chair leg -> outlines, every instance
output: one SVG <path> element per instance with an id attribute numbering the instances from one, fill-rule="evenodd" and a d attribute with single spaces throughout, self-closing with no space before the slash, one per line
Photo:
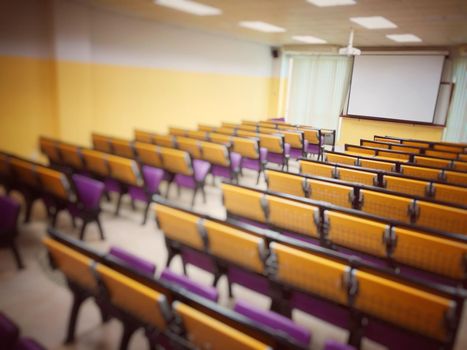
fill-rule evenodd
<path id="1" fill-rule="evenodd" d="M 168 182 L 170 183 L 167 183 L 167 186 L 164 197 L 165 197 L 167 200 L 169 195 L 170 189 L 172 182 Z"/>
<path id="2" fill-rule="evenodd" d="M 132 198 L 131 200 L 130 204 L 131 202 L 131 207 L 133 211 L 136 211 L 136 205 L 134 200 Z"/>
<path id="3" fill-rule="evenodd" d="M 187 265 L 183 259 L 182 257 L 182 262 L 183 274 L 186 276 L 188 276 L 187 268 L 186 264 Z"/>
<path id="4" fill-rule="evenodd" d="M 58 209 L 55 208 L 55 210 L 53 214 L 52 215 L 52 222 L 51 224 L 54 229 L 56 226 L 57 221 L 59 212 Z"/>
<path id="5" fill-rule="evenodd" d="M 177 195 L 178 199 L 181 195 L 181 187 L 177 184 L 176 183 Z"/>
<path id="6" fill-rule="evenodd" d="M 196 186 L 194 190 L 191 202 L 191 207 L 193 207 L 195 202 L 196 196 L 199 189 L 199 186 Z"/>
<path id="7" fill-rule="evenodd" d="M 109 192 L 107 191 L 105 191 L 104 194 L 104 196 L 107 202 L 110 202 L 111 201 L 111 197 Z"/>
<path id="8" fill-rule="evenodd" d="M 105 238 L 103 228 L 99 217 L 97 215 L 96 219 L 96 223 L 98 227 L 99 232 L 101 239 L 101 240 L 105 240 Z"/>
<path id="9" fill-rule="evenodd" d="M 261 170 L 259 170 L 257 175 L 256 184 L 257 186 L 259 183 L 259 182 L 261 174 Z"/>
<path id="10" fill-rule="evenodd" d="M 85 230 L 88 224 L 88 220 L 83 220 L 83 223 L 81 228 L 80 233 L 79 239 L 82 240 L 84 239 L 84 236 Z"/>
<path id="11" fill-rule="evenodd" d="M 73 303 L 72 308 L 69 319 L 66 339 L 65 340 L 65 344 L 69 344 L 73 342 L 74 342 L 75 336 L 76 324 L 80 307 L 84 301 L 87 297 L 79 294 L 80 293 L 74 292 L 73 293 Z"/>
<path id="12" fill-rule="evenodd" d="M 149 211 L 151 203 L 151 202 L 149 199 L 146 204 L 146 205 L 143 216 L 143 220 L 142 225 L 145 225 L 146 224 Z"/>
<path id="13" fill-rule="evenodd" d="M 229 278 L 228 277 L 227 275 L 228 290 L 228 294 L 229 298 L 231 298 L 232 300 L 233 296 L 233 291 L 232 284 Z"/>
<path id="14" fill-rule="evenodd" d="M 122 350 L 127 350 L 128 346 L 132 336 L 136 330 L 136 328 L 131 326 L 125 325 L 124 324 L 124 328 L 121 340 L 119 349 Z"/>
<path id="15" fill-rule="evenodd" d="M 29 223 L 31 218 L 33 203 L 33 201 L 31 200 L 26 200 L 26 207 L 24 223 Z"/>
<path id="16" fill-rule="evenodd" d="M 118 216 L 120 211 L 121 204 L 123 195 L 123 193 L 119 193 L 118 197 L 117 204 L 115 212 L 115 216 Z"/>
<path id="17" fill-rule="evenodd" d="M 201 188 L 201 191 L 203 199 L 203 203 L 206 203 L 206 193 L 205 188 L 203 185 Z"/>
<path id="18" fill-rule="evenodd" d="M 10 245 L 11 249 L 15 259 L 18 269 L 23 269 L 24 267 L 22 260 L 16 245 L 15 241 L 12 241 Z"/>
<path id="19" fill-rule="evenodd" d="M 71 215 L 72 226 L 75 230 L 77 228 L 76 219 L 73 215 L 72 217 Z"/>

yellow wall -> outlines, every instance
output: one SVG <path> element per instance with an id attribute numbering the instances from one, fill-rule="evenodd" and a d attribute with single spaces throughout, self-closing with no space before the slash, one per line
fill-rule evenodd
<path id="1" fill-rule="evenodd" d="M 340 134 L 337 144 L 342 145 L 346 143 L 351 144 L 359 144 L 360 139 L 372 139 L 374 135 L 387 135 L 405 138 L 409 138 L 436 141 L 441 141 L 443 132 L 443 127 L 428 126 L 400 123 L 386 122 L 361 119 L 347 118 L 341 118 L 341 125 Z"/>
<path id="2" fill-rule="evenodd" d="M 52 71 L 53 67 L 51 61 L 43 59 L 36 59 L 21 57 L 0 57 L 0 149 L 35 158 L 38 156 L 37 147 L 38 135 L 44 135 L 57 136 L 57 123 L 54 100 L 54 81 Z"/>
<path id="3" fill-rule="evenodd" d="M 239 121 L 243 119 L 256 119 L 269 117 L 272 107 L 271 96 L 275 91 L 270 77 L 262 77 L 190 72 L 100 64 L 89 64 L 65 61 L 56 62 L 37 59 L 13 57 L 0 57 L 0 121 L 0 148 L 29 157 L 37 150 L 37 139 L 40 134 L 55 136 L 68 141 L 85 145 L 90 144 L 90 133 L 94 131 L 128 138 L 132 137 L 134 127 L 159 132 L 166 132 L 169 126 L 194 127 L 199 123 L 218 125 L 222 121 Z"/>

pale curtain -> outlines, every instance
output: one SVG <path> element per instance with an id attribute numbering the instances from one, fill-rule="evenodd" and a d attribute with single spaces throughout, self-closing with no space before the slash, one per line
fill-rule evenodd
<path id="1" fill-rule="evenodd" d="M 454 59 L 453 70 L 453 81 L 455 82 L 455 86 L 447 121 L 447 126 L 444 140 L 452 142 L 467 142 L 467 57 L 463 57 Z"/>
<path id="2" fill-rule="evenodd" d="M 288 90 L 286 118 L 288 122 L 299 124 L 310 125 L 319 128 L 324 128 L 337 129 L 339 120 L 339 116 L 342 111 L 348 91 L 352 59 L 345 56 L 312 55 L 308 56 L 293 56 L 291 59 L 291 71 L 289 77 L 289 86 Z"/>

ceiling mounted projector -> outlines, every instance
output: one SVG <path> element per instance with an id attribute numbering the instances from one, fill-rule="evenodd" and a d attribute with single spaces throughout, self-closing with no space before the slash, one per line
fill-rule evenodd
<path id="1" fill-rule="evenodd" d="M 349 39 L 348 45 L 347 46 L 340 49 L 339 50 L 339 54 L 341 55 L 352 56 L 359 55 L 361 54 L 361 50 L 353 47 L 353 39 L 354 33 L 353 29 L 351 29 Z"/>

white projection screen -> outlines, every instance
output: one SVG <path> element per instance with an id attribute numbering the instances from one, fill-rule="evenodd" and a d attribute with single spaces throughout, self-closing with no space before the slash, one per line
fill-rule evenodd
<path id="1" fill-rule="evenodd" d="M 381 55 L 369 55 L 355 56 L 347 113 L 349 116 L 392 119 L 413 122 L 433 123 L 434 115 L 443 67 L 444 56 L 438 55 Z"/>

